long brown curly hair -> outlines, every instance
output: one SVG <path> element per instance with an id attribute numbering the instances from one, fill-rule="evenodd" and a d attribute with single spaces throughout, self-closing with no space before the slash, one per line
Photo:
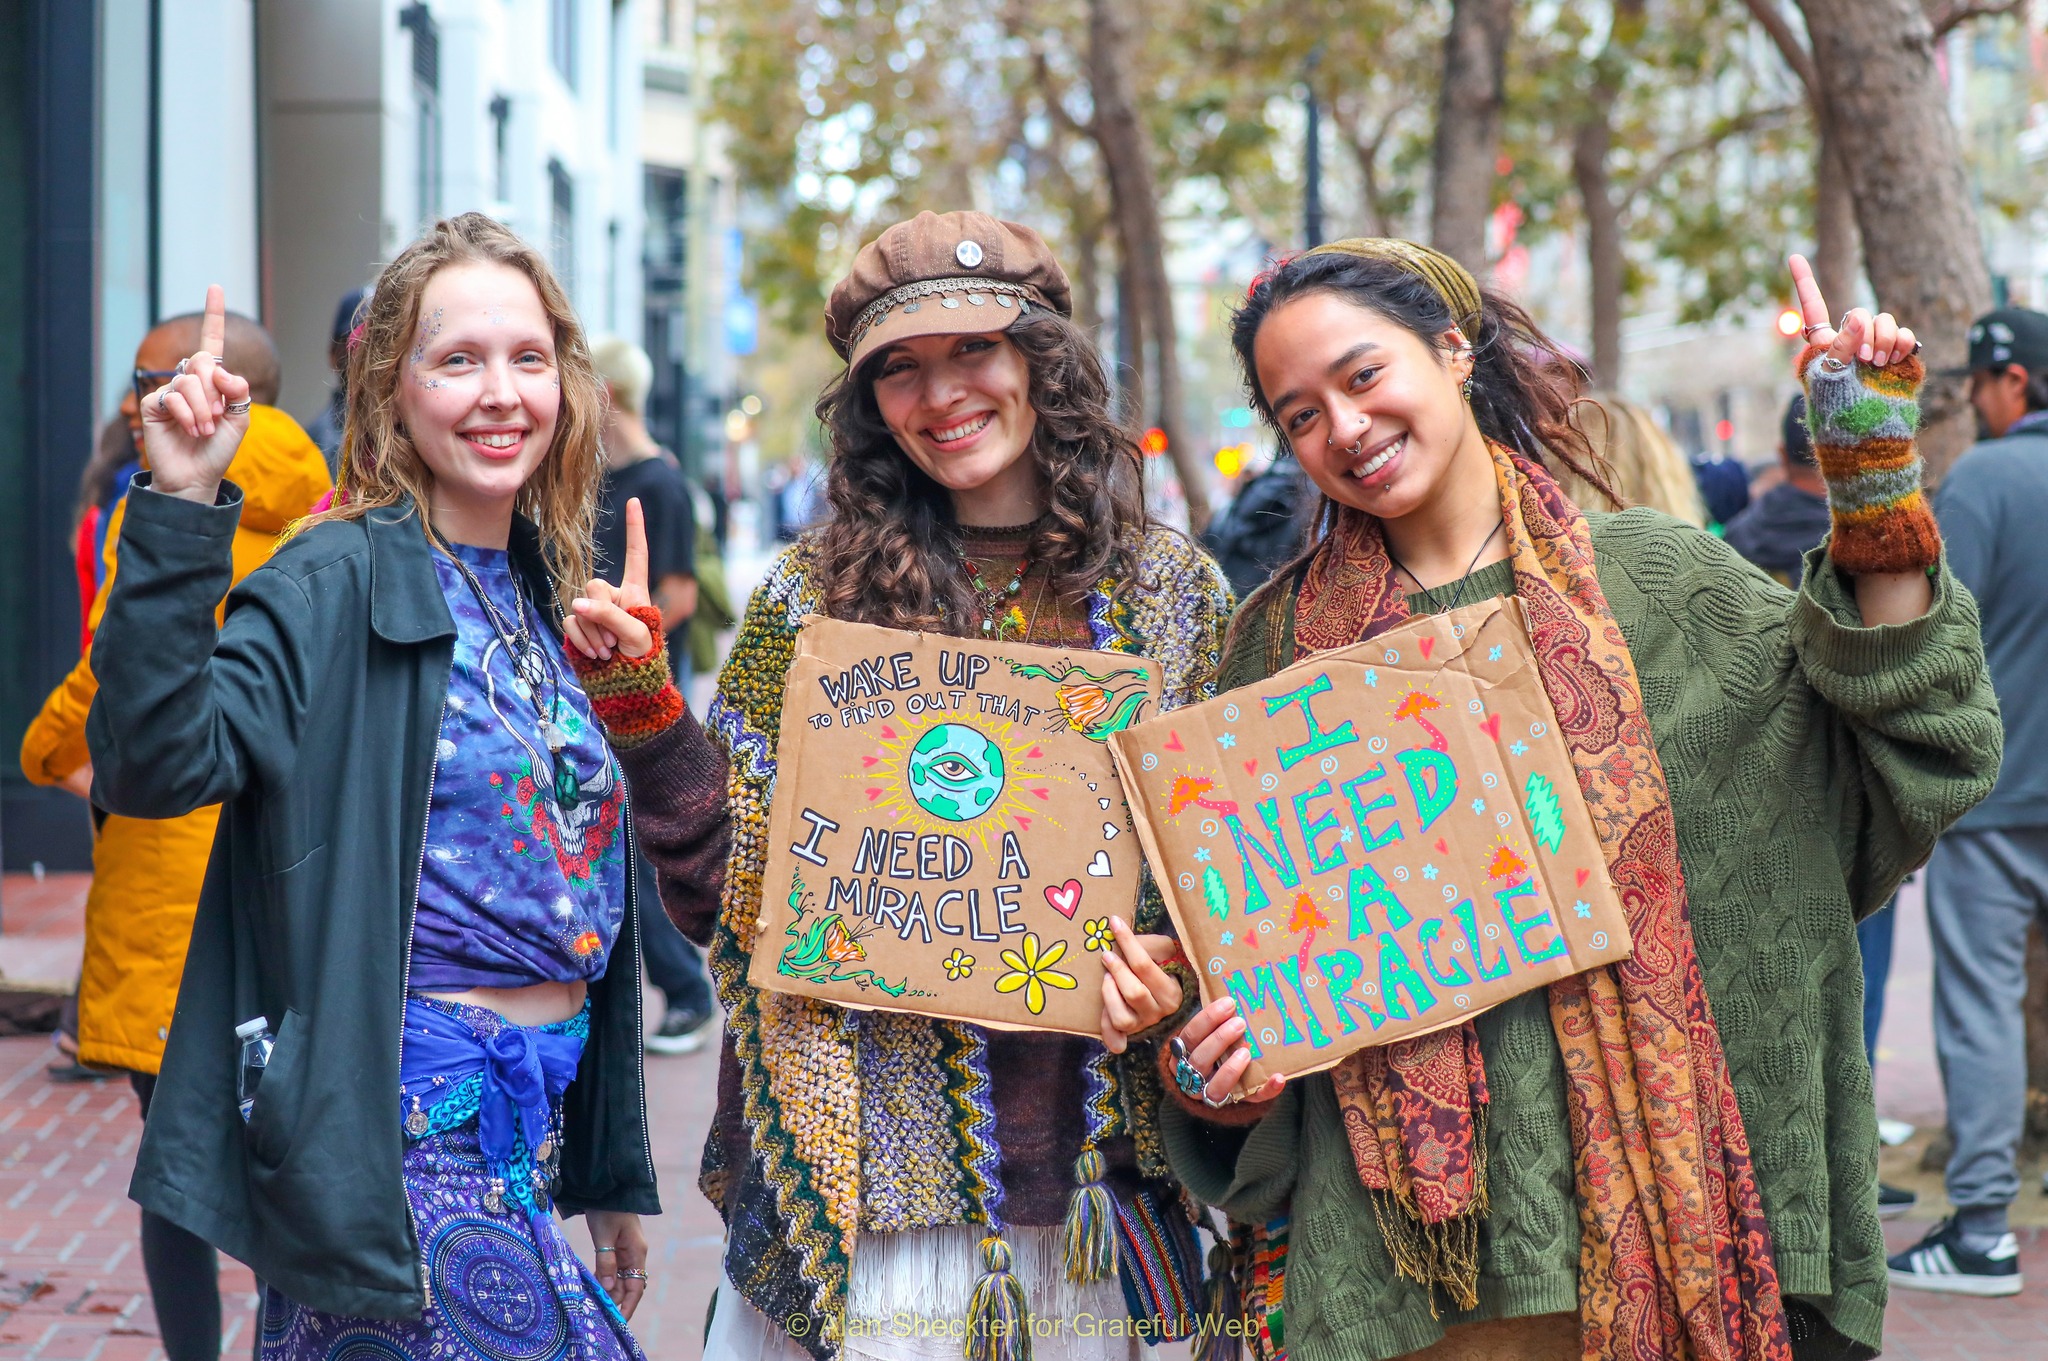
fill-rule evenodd
<path id="1" fill-rule="evenodd" d="M 879 354 L 837 378 L 821 396 L 815 410 L 829 441 L 831 457 L 826 486 L 831 516 L 816 533 L 818 578 L 825 612 L 833 618 L 915 630 L 956 631 L 978 608 L 962 558 L 962 536 L 949 493 L 906 457 L 881 417 L 873 390 L 883 355 Z M 1110 578 L 1122 586 L 1134 582 L 1143 536 L 1149 527 L 1135 435 L 1114 416 L 1110 385 L 1096 346 L 1075 324 L 1049 310 L 1034 309 L 1001 333 L 1025 358 L 1036 425 L 1028 453 L 1044 476 L 1049 508 L 1029 539 L 1030 561 L 1050 568 L 1052 589 L 1065 601 L 1076 601 Z"/>
<path id="2" fill-rule="evenodd" d="M 562 395 L 552 445 L 516 498 L 515 509 L 536 524 L 558 595 L 564 601 L 578 593 L 591 574 L 591 538 L 602 468 L 598 452 L 606 401 L 573 307 L 541 253 L 502 224 L 478 212 L 441 220 L 395 258 L 379 275 L 348 356 L 346 419 L 333 507 L 306 519 L 294 531 L 327 520 L 351 520 L 409 498 L 416 509 L 428 507 L 433 478 L 399 419 L 396 396 L 419 323 L 421 300 L 429 280 L 442 268 L 464 263 L 493 263 L 516 269 L 532 282 L 552 326 Z M 426 513 L 420 521 L 429 538 L 439 542 Z"/>

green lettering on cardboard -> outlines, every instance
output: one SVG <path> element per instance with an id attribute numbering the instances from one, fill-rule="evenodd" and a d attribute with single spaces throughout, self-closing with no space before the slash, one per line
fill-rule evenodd
<path id="1" fill-rule="evenodd" d="M 1271 1008 L 1280 1011 L 1283 1037 L 1286 1043 L 1299 1043 L 1303 1036 L 1289 1012 L 1271 963 L 1261 963 L 1254 968 L 1252 984 L 1247 984 L 1242 970 L 1233 971 L 1227 983 L 1227 989 L 1246 1021 L 1245 1041 L 1252 1057 L 1257 1058 L 1262 1055 L 1257 1028 L 1251 1021 L 1255 1013 Z"/>
<path id="2" fill-rule="evenodd" d="M 1360 1028 L 1350 1014 L 1354 1009 L 1363 1012 L 1371 1029 L 1375 1031 L 1386 1023 L 1388 1016 L 1375 1010 L 1370 1003 L 1350 992 L 1364 971 L 1363 961 L 1354 951 L 1339 948 L 1317 956 L 1315 962 L 1325 979 L 1329 996 L 1345 1034 L 1355 1033 Z"/>
<path id="3" fill-rule="evenodd" d="M 1318 853 L 1317 837 L 1340 830 L 1340 819 L 1336 810 L 1329 810 L 1311 823 L 1307 818 L 1307 805 L 1315 799 L 1333 797 L 1329 781 L 1325 779 L 1312 788 L 1292 796 L 1291 801 L 1298 828 L 1305 844 L 1309 871 L 1313 875 L 1322 874 L 1343 866 L 1346 862 L 1346 852 L 1341 841 L 1333 843 L 1333 855 L 1326 859 Z"/>
<path id="4" fill-rule="evenodd" d="M 1457 797 L 1458 777 L 1456 767 L 1448 755 L 1428 748 L 1417 748 L 1397 753 L 1418 811 L 1419 832 L 1425 833 L 1436 818 L 1449 808 Z"/>
<path id="5" fill-rule="evenodd" d="M 1516 918 L 1510 904 L 1513 899 L 1536 896 L 1535 884 L 1525 879 L 1518 883 L 1495 893 L 1496 901 L 1506 926 L 1524 963 L 1531 964 L 1545 961 L 1568 953 L 1562 932 L 1557 932 L 1547 948 L 1532 953 L 1528 943 L 1529 934 L 1542 927 L 1556 928 L 1547 909 L 1527 919 Z"/>
<path id="6" fill-rule="evenodd" d="M 1353 724 L 1348 718 L 1337 729 L 1326 731 L 1319 724 L 1310 704 L 1312 697 L 1330 692 L 1332 686 L 1328 674 L 1321 674 L 1313 681 L 1287 694 L 1265 698 L 1264 704 L 1267 717 L 1273 717 L 1283 709 L 1294 706 L 1299 707 L 1309 733 L 1309 740 L 1296 746 L 1276 748 L 1276 754 L 1284 772 L 1299 762 L 1334 747 L 1358 741 Z"/>
<path id="7" fill-rule="evenodd" d="M 1372 922 L 1371 909 L 1377 904 L 1384 916 L 1386 929 L 1399 929 L 1409 924 L 1412 917 L 1376 869 L 1369 863 L 1354 868 L 1349 877 L 1350 924 L 1349 938 L 1355 940 L 1362 936 L 1374 934 L 1380 929 Z"/>
<path id="8" fill-rule="evenodd" d="M 1455 972 L 1447 974 L 1438 968 L 1433 960 L 1432 947 L 1436 942 L 1443 924 L 1441 920 L 1433 919 L 1423 925 L 1418 934 L 1424 969 L 1435 982 L 1446 987 L 1457 987 L 1469 985 L 1472 981 L 1471 975 L 1464 965 L 1454 957 L 1450 957 L 1450 963 Z"/>
<path id="9" fill-rule="evenodd" d="M 1272 847 L 1264 844 L 1244 828 L 1240 816 L 1235 813 L 1224 814 L 1224 820 L 1236 844 L 1245 885 L 1244 916 L 1255 915 L 1270 905 L 1271 899 L 1258 878 L 1252 857 L 1255 852 L 1279 878 L 1283 888 L 1296 888 L 1299 884 L 1299 875 L 1279 821 L 1277 798 L 1268 798 L 1255 805 L 1272 838 Z"/>
<path id="10" fill-rule="evenodd" d="M 1289 955 L 1278 961 L 1278 969 L 1293 990 L 1303 1013 L 1312 1048 L 1324 1048 L 1331 1042 L 1329 1037 L 1323 1030 L 1308 997 L 1300 975 L 1300 956 Z"/>
<path id="11" fill-rule="evenodd" d="M 1395 807 L 1396 801 L 1392 793 L 1384 793 L 1369 802 L 1364 801 L 1360 792 L 1360 785 L 1384 778 L 1385 770 L 1383 762 L 1339 786 L 1350 805 L 1364 852 L 1368 854 L 1403 838 L 1403 833 L 1399 820 L 1392 821 L 1383 833 L 1374 833 L 1369 826 L 1369 815 L 1381 809 Z"/>
<path id="12" fill-rule="evenodd" d="M 1411 1020 L 1411 1013 L 1402 1008 L 1397 990 L 1404 987 L 1408 990 L 1414 1018 L 1419 1018 L 1436 1004 L 1436 998 L 1409 959 L 1403 947 L 1391 932 L 1382 932 L 1379 936 L 1380 993 L 1392 1017 Z"/>
<path id="13" fill-rule="evenodd" d="M 1511 962 L 1505 946 L 1498 948 L 1494 964 L 1490 967 L 1484 959 L 1482 942 L 1476 919 L 1475 906 L 1469 897 L 1457 904 L 1453 911 L 1469 943 L 1474 965 L 1482 982 L 1504 977 L 1510 972 Z"/>

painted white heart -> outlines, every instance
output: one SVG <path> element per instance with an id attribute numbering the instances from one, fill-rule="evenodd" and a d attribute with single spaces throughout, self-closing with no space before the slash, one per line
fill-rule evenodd
<path id="1" fill-rule="evenodd" d="M 1107 811 L 1111 806 L 1111 800 L 1107 798 L 1099 798 L 1098 803 L 1101 808 Z"/>
<path id="2" fill-rule="evenodd" d="M 1119 833 L 1120 829 L 1111 823 L 1105 822 L 1102 827 L 1105 840 L 1114 839 Z"/>
<path id="3" fill-rule="evenodd" d="M 1086 872 L 1092 877 L 1109 877 L 1112 873 L 1112 866 L 1106 851 L 1098 850 L 1093 858 L 1086 868 Z"/>

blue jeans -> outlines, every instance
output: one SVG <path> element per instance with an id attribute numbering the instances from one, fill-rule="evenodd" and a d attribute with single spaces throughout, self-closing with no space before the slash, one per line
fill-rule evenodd
<path id="1" fill-rule="evenodd" d="M 1891 964 L 1896 916 L 1894 898 L 1856 926 L 1861 955 L 1864 986 L 1863 1013 L 1863 1030 L 1867 1057 L 1874 1071 L 1877 1042 L 1883 1016 L 1885 992 Z"/>

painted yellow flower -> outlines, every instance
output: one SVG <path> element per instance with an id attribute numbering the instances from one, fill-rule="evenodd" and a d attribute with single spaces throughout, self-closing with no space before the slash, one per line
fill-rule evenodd
<path id="1" fill-rule="evenodd" d="M 1065 990 L 1075 990 L 1078 982 L 1070 975 L 1052 969 L 1065 955 L 1067 944 L 1063 941 L 1055 942 L 1041 954 L 1038 935 L 1027 931 L 1021 943 L 1021 950 L 1004 949 L 1000 953 L 1001 960 L 1010 969 L 995 984 L 996 992 L 1007 994 L 1023 990 L 1028 1010 L 1034 1015 L 1042 1014 L 1045 1004 L 1045 988 L 1049 986 Z"/>
<path id="2" fill-rule="evenodd" d="M 950 980 L 957 982 L 971 977 L 975 964 L 975 958 L 956 947 L 942 963 Z"/>
<path id="3" fill-rule="evenodd" d="M 1089 951 L 1106 951 L 1114 948 L 1114 933 L 1107 918 L 1097 918 L 1084 923 L 1084 948 Z"/>

